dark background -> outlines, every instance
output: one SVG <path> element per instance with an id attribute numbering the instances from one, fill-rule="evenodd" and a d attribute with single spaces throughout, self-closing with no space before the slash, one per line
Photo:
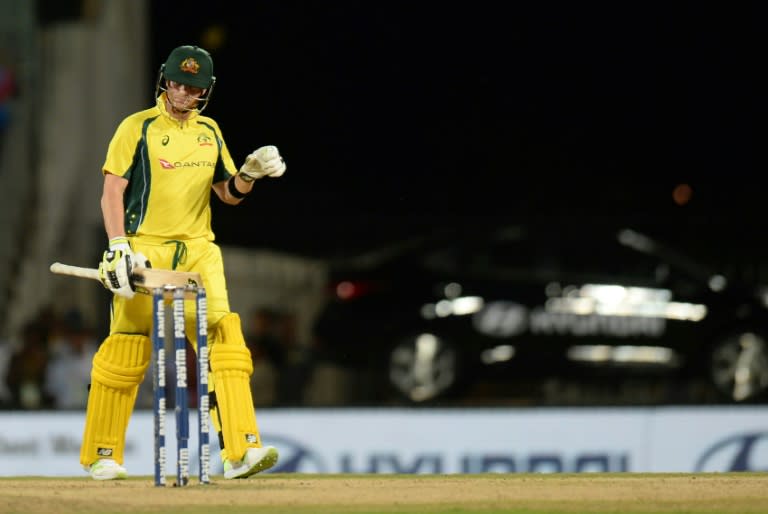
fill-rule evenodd
<path id="1" fill-rule="evenodd" d="M 765 94 L 757 95 L 764 64 L 766 7 L 759 3 L 550 2 L 441 4 L 414 2 L 258 2 L 249 6 L 220 2 L 151 2 L 153 67 L 156 71 L 174 46 L 196 43 L 211 50 L 218 81 L 207 113 L 218 121 L 237 165 L 258 145 L 277 144 L 289 167 L 283 178 L 261 180 L 246 203 L 236 208 L 215 204 L 215 229 L 220 243 L 294 251 L 310 255 L 328 255 L 426 227 L 456 223 L 530 222 L 541 217 L 566 217 L 592 223 L 633 224 L 709 257 L 765 262 L 763 189 Z M 674 202 L 673 191 L 680 184 L 689 184 L 693 193 L 687 202 Z M 146 86 L 150 103 L 155 78 Z"/>

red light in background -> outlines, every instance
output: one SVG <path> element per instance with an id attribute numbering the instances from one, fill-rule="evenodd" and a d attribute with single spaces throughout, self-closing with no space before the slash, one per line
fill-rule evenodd
<path id="1" fill-rule="evenodd" d="M 355 284 L 349 281 L 342 281 L 337 284 L 335 289 L 337 297 L 343 300 L 349 299 L 355 296 L 356 288 Z"/>
<path id="2" fill-rule="evenodd" d="M 689 203 L 693 195 L 693 191 L 690 185 L 685 183 L 678 184 L 673 190 L 672 197 L 675 204 L 679 206 L 683 206 Z"/>
<path id="3" fill-rule="evenodd" d="M 343 280 L 336 283 L 332 288 L 336 297 L 340 300 L 344 301 L 356 299 L 366 295 L 372 292 L 376 289 L 373 283 L 366 281 L 359 281 Z"/>

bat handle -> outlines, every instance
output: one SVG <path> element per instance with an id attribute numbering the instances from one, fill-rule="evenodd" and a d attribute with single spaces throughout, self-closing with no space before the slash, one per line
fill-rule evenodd
<path id="1" fill-rule="evenodd" d="M 94 268 L 89 268 L 74 266 L 55 262 L 50 265 L 50 271 L 56 274 L 59 274 L 91 279 L 96 280 L 100 280 L 99 278 L 98 269 Z"/>

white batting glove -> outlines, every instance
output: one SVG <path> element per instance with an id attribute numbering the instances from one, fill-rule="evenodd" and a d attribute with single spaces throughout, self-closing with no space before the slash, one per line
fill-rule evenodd
<path id="1" fill-rule="evenodd" d="M 103 285 L 115 294 L 131 299 L 135 294 L 130 282 L 130 276 L 136 260 L 126 237 L 118 237 L 110 240 L 109 249 L 103 253 L 102 261 L 98 266 L 99 277 Z M 146 258 L 142 256 L 144 262 Z"/>
<path id="2" fill-rule="evenodd" d="M 134 255 L 134 264 L 132 269 L 134 270 L 138 268 L 151 268 L 151 264 L 146 256 L 140 252 L 136 252 Z"/>
<path id="3" fill-rule="evenodd" d="M 262 146 L 247 156 L 244 163 L 239 170 L 239 174 L 242 179 L 248 183 L 266 176 L 275 178 L 280 176 L 286 171 L 286 165 L 276 146 Z"/>

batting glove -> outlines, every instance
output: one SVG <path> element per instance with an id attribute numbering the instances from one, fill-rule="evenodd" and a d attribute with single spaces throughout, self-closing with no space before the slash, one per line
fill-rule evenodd
<path id="1" fill-rule="evenodd" d="M 109 249 L 103 253 L 102 261 L 99 265 L 98 269 L 99 277 L 104 286 L 115 294 L 131 299 L 135 293 L 130 283 L 131 272 L 135 264 L 136 260 L 126 237 L 118 237 L 110 240 Z M 145 261 L 147 260 L 142 256 Z"/>
<path id="2" fill-rule="evenodd" d="M 286 165 L 276 146 L 262 146 L 247 156 L 244 163 L 239 170 L 239 176 L 248 183 L 266 176 L 275 178 L 280 176 L 286 171 Z"/>
<path id="3" fill-rule="evenodd" d="M 136 252 L 134 255 L 134 259 L 133 270 L 140 268 L 151 268 L 151 264 L 147 257 L 140 252 Z"/>

